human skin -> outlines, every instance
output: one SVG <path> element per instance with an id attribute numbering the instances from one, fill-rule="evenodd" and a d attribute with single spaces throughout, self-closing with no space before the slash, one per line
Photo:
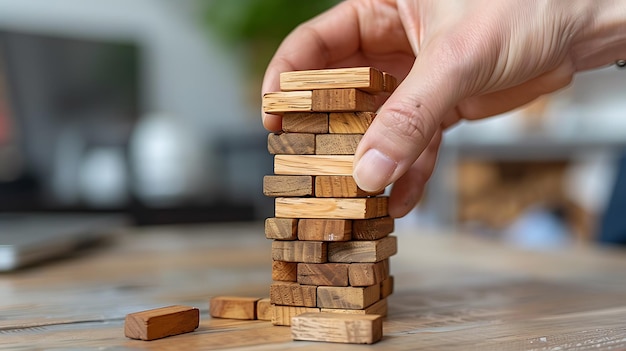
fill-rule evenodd
<path id="1" fill-rule="evenodd" d="M 263 93 L 279 90 L 279 74 L 286 71 L 343 67 L 372 66 L 392 74 L 402 80 L 396 91 L 387 98 L 356 150 L 353 176 L 362 189 L 370 191 L 379 190 L 392 183 L 389 211 L 391 216 L 400 217 L 409 212 L 421 198 L 424 187 L 434 168 L 443 130 L 463 119 L 474 120 L 505 112 L 569 85 L 575 73 L 609 64 L 626 57 L 626 0 L 347 0 L 296 28 L 282 43 L 267 68 L 262 89 Z M 281 116 L 263 114 L 263 125 L 270 131 L 281 130 Z"/>

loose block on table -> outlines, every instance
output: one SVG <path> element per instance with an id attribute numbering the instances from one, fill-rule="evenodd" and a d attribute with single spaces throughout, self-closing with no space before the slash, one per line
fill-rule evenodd
<path id="1" fill-rule="evenodd" d="M 251 297 L 229 296 L 217 296 L 210 299 L 209 308 L 209 312 L 212 317 L 234 319 L 249 320 L 253 320 L 257 318 L 256 311 L 256 303 L 260 298 Z"/>
<path id="2" fill-rule="evenodd" d="M 355 314 L 375 314 L 383 316 L 387 316 L 388 310 L 388 305 L 387 300 L 388 299 L 384 298 L 363 309 L 347 309 L 325 308 L 321 308 L 320 312 L 327 313 L 332 313 Z"/>
<path id="3" fill-rule="evenodd" d="M 372 344 L 377 342 L 382 339 L 383 332 L 382 323 L 382 317 L 378 315 L 363 315 L 343 314 L 321 313 L 307 313 L 292 318 L 291 325 L 292 339 L 297 340 L 360 344 Z"/>
<path id="4" fill-rule="evenodd" d="M 388 197 L 375 197 L 371 198 L 275 198 L 275 217 L 296 218 L 342 219 L 364 219 L 385 216 L 388 214 Z"/>
<path id="5" fill-rule="evenodd" d="M 375 240 L 383 238 L 394 231 L 394 219 L 387 216 L 385 217 L 361 220 L 354 220 L 352 227 L 352 240 Z"/>
<path id="6" fill-rule="evenodd" d="M 389 277 L 389 259 L 385 259 L 375 263 L 353 263 L 349 265 L 349 282 L 351 286 L 368 286 L 381 283 L 381 282 Z"/>
<path id="7" fill-rule="evenodd" d="M 265 196 L 272 197 L 276 197 L 281 196 L 286 197 L 309 196 L 314 196 L 314 181 L 312 176 L 307 176 L 289 175 L 285 176 L 277 175 L 266 175 L 263 180 L 263 192 Z"/>
<path id="8" fill-rule="evenodd" d="M 362 134 L 319 134 L 315 136 L 315 154 L 322 155 L 351 155 L 355 154 L 358 145 L 362 137 Z"/>
<path id="9" fill-rule="evenodd" d="M 265 234 L 267 239 L 284 240 L 297 240 L 297 229 L 298 219 L 294 218 L 267 218 L 265 221 Z"/>
<path id="10" fill-rule="evenodd" d="M 268 150 L 270 154 L 294 154 L 298 155 L 311 154 L 315 154 L 316 146 L 316 135 L 307 133 L 281 133 L 283 134 L 268 133 Z"/>
<path id="11" fill-rule="evenodd" d="M 345 68 L 318 70 L 296 71 L 284 72 L 280 74 L 280 89 L 284 91 L 324 89 L 343 88 L 355 88 L 370 92 L 380 92 L 384 90 L 384 78 L 382 72 L 372 67 L 357 67 L 355 68 Z"/>
<path id="12" fill-rule="evenodd" d="M 297 267 L 298 263 L 294 262 L 278 261 L 272 261 L 272 281 L 289 281 L 293 282 L 297 281 Z"/>
<path id="13" fill-rule="evenodd" d="M 263 111 L 266 113 L 278 114 L 288 112 L 308 112 L 312 111 L 312 91 L 293 91 L 291 92 L 273 92 L 264 94 L 262 103 Z"/>
<path id="14" fill-rule="evenodd" d="M 309 285 L 302 285 L 296 282 L 273 282 L 270 287 L 270 299 L 272 304 L 291 306 L 316 307 L 316 295 L 317 287 Z"/>
<path id="15" fill-rule="evenodd" d="M 125 319 L 124 330 L 125 336 L 133 339 L 152 340 L 190 332 L 196 329 L 199 324 L 199 310 L 193 307 L 177 305 L 128 314 Z"/>
<path id="16" fill-rule="evenodd" d="M 286 326 L 291 326 L 291 319 L 296 316 L 306 313 L 320 313 L 320 308 L 308 307 L 286 306 L 277 305 L 273 305 L 272 312 L 273 313 L 271 321 L 273 325 Z"/>
<path id="17" fill-rule="evenodd" d="M 311 100 L 312 98 L 311 109 L 313 111 L 326 112 L 375 112 L 378 108 L 376 98 L 375 96 L 356 89 L 330 89 L 326 90 L 313 90 Z"/>
<path id="18" fill-rule="evenodd" d="M 276 155 L 274 158 L 274 173 L 278 175 L 352 175 L 353 163 L 354 155 Z"/>
<path id="19" fill-rule="evenodd" d="M 352 221 L 343 219 L 301 219 L 298 223 L 298 239 L 306 241 L 347 241 L 351 239 L 351 235 Z"/>
<path id="20" fill-rule="evenodd" d="M 272 311 L 273 306 L 272 305 L 270 301 L 270 298 L 264 298 L 257 301 L 256 309 L 257 311 L 257 319 L 260 320 L 267 321 L 271 321 L 273 312 Z"/>
<path id="21" fill-rule="evenodd" d="M 298 113 L 292 112 L 294 113 L 284 113 L 282 116 L 282 131 L 290 133 L 306 133 L 321 134 L 329 132 L 329 113 L 313 112 L 308 112 Z"/>
<path id="22" fill-rule="evenodd" d="M 336 112 L 334 113 L 330 113 L 328 119 L 328 133 L 337 134 L 364 134 L 372 123 L 376 115 L 374 112 Z"/>
<path id="23" fill-rule="evenodd" d="M 316 197 L 340 197 L 344 198 L 349 197 L 365 197 L 379 195 L 385 191 L 383 190 L 376 192 L 367 192 L 359 188 L 352 176 L 316 176 L 314 188 Z"/>
<path id="24" fill-rule="evenodd" d="M 272 241 L 272 259 L 278 261 L 314 263 L 323 263 L 327 262 L 327 242 L 301 241 Z"/>
<path id="25" fill-rule="evenodd" d="M 321 286 L 317 288 L 317 307 L 324 308 L 355 309 L 363 309 L 371 305 L 380 300 L 380 285 L 377 284 L 369 287 L 343 287 Z"/>
<path id="26" fill-rule="evenodd" d="M 297 278 L 298 283 L 305 285 L 326 286 L 348 286 L 349 282 L 348 275 L 349 264 L 331 263 L 314 264 L 306 263 L 298 263 Z"/>
<path id="27" fill-rule="evenodd" d="M 397 238 L 394 236 L 388 236 L 381 239 L 372 241 L 362 241 L 334 242 L 328 243 L 328 262 L 351 263 L 360 263 L 377 262 L 386 259 L 397 253 Z"/>

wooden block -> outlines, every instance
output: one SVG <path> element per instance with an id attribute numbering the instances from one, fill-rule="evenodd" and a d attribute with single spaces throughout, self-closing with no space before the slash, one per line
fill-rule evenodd
<path id="1" fill-rule="evenodd" d="M 293 282 L 297 281 L 297 262 L 276 261 L 272 261 L 272 281 L 288 281 Z"/>
<path id="2" fill-rule="evenodd" d="M 274 158 L 274 173 L 278 175 L 352 175 L 353 163 L 353 155 L 276 155 Z"/>
<path id="3" fill-rule="evenodd" d="M 353 263 L 349 265 L 349 282 L 351 286 L 368 286 L 381 283 L 381 282 L 389 277 L 389 258 L 375 263 Z"/>
<path id="4" fill-rule="evenodd" d="M 337 219 L 301 219 L 298 224 L 298 239 L 306 241 L 346 241 L 351 240 L 351 227 L 352 222 L 351 220 Z"/>
<path id="5" fill-rule="evenodd" d="M 343 198 L 350 197 L 365 197 L 378 195 L 383 193 L 384 190 L 372 193 L 364 191 L 358 187 L 353 177 L 351 176 L 315 176 L 315 184 L 314 188 L 316 197 L 339 197 Z"/>
<path id="6" fill-rule="evenodd" d="M 361 134 L 319 134 L 315 136 L 315 154 L 324 155 L 353 155 L 363 135 Z"/>
<path id="7" fill-rule="evenodd" d="M 266 113 L 278 114 L 286 112 L 308 112 L 312 111 L 312 91 L 293 91 L 291 92 L 277 92 L 267 93 L 263 95 L 262 103 L 263 111 Z"/>
<path id="8" fill-rule="evenodd" d="M 374 112 L 345 112 L 343 113 L 330 113 L 328 120 L 328 132 L 336 134 L 364 134 L 370 126 L 376 115 Z"/>
<path id="9" fill-rule="evenodd" d="M 381 282 L 381 299 L 384 299 L 393 293 L 394 289 L 394 278 L 393 276 L 389 276 L 389 277 Z"/>
<path id="10" fill-rule="evenodd" d="M 312 98 L 311 111 L 322 112 L 375 112 L 378 108 L 376 97 L 360 90 L 354 89 L 329 89 L 325 90 L 312 90 Z"/>
<path id="11" fill-rule="evenodd" d="M 281 196 L 285 197 L 300 196 L 314 196 L 313 176 L 289 176 L 266 175 L 263 180 L 263 192 L 265 196 L 272 197 L 276 197 Z"/>
<path id="12" fill-rule="evenodd" d="M 297 240 L 297 229 L 298 219 L 290 218 L 267 218 L 265 222 L 265 234 L 267 239 L 284 240 Z"/>
<path id="13" fill-rule="evenodd" d="M 256 307 L 256 303 L 261 298 L 233 296 L 216 296 L 211 299 L 209 305 L 209 312 L 212 317 L 219 318 L 237 319 L 244 320 L 253 320 L 257 318 Z"/>
<path id="14" fill-rule="evenodd" d="M 387 316 L 388 310 L 388 306 L 387 299 L 384 298 L 364 309 L 355 310 L 353 309 L 339 309 L 321 308 L 320 312 L 327 313 L 333 313 L 354 314 L 375 314 L 383 316 Z"/>
<path id="15" fill-rule="evenodd" d="M 272 312 L 273 313 L 271 321 L 273 325 L 286 326 L 291 326 L 291 319 L 296 316 L 306 313 L 319 313 L 321 309 L 317 308 L 289 306 L 288 306 L 273 305 Z"/>
<path id="16" fill-rule="evenodd" d="M 345 219 L 363 219 L 379 217 L 387 215 L 387 197 L 375 197 L 371 198 L 275 198 L 275 209 L 276 217 L 295 218 Z"/>
<path id="17" fill-rule="evenodd" d="M 273 282 L 270 287 L 270 299 L 272 304 L 291 306 L 310 307 L 316 307 L 316 296 L 317 286 L 308 285 L 304 285 L 294 282 Z"/>
<path id="18" fill-rule="evenodd" d="M 383 72 L 383 90 L 386 92 L 391 93 L 396 89 L 397 85 L 398 85 L 397 80 L 394 76 L 386 72 Z"/>
<path id="19" fill-rule="evenodd" d="M 359 263 L 377 262 L 388 258 L 397 252 L 397 238 L 394 236 L 388 236 L 381 239 L 372 241 L 330 242 L 328 248 L 328 262 L 353 263 Z"/>
<path id="20" fill-rule="evenodd" d="M 284 132 L 295 133 L 308 133 L 319 134 L 328 133 L 329 129 L 329 117 L 328 113 L 311 112 L 309 113 L 284 113 L 282 117 L 282 129 Z"/>
<path id="21" fill-rule="evenodd" d="M 267 321 L 271 321 L 272 317 L 272 309 L 273 307 L 270 301 L 270 298 L 264 298 L 257 301 L 256 309 L 257 311 L 257 319 L 260 320 Z"/>
<path id="22" fill-rule="evenodd" d="M 348 270 L 349 264 L 333 263 L 316 264 L 302 263 L 298 263 L 297 271 L 298 271 L 297 279 L 298 283 L 306 285 L 325 286 L 348 286 Z"/>
<path id="23" fill-rule="evenodd" d="M 390 217 L 381 217 L 379 218 L 360 220 L 353 221 L 352 238 L 354 240 L 375 240 L 383 238 L 394 231 L 394 219 Z"/>
<path id="24" fill-rule="evenodd" d="M 382 317 L 378 315 L 364 315 L 321 313 L 314 313 L 310 314 L 302 314 L 292 318 L 291 325 L 291 332 L 293 340 L 316 341 L 356 344 L 372 344 L 381 340 L 383 334 L 382 321 Z"/>
<path id="25" fill-rule="evenodd" d="M 298 262 L 309 263 L 323 263 L 327 262 L 327 242 L 302 241 L 272 241 L 272 259 L 276 261 Z"/>
<path id="26" fill-rule="evenodd" d="M 193 307 L 177 305 L 128 314 L 125 319 L 124 330 L 125 336 L 133 339 L 148 340 L 152 340 L 194 331 L 199 326 L 199 310 Z"/>
<path id="27" fill-rule="evenodd" d="M 368 67 L 357 67 L 353 68 L 345 68 L 318 70 L 299 71 L 285 72 L 280 74 L 280 89 L 284 91 L 324 89 L 341 88 L 355 88 L 374 93 L 383 91 L 384 87 L 384 82 L 383 73 L 374 68 Z"/>
<path id="28" fill-rule="evenodd" d="M 355 309 L 364 309 L 378 301 L 380 298 L 380 285 L 376 284 L 368 287 L 341 287 L 321 286 L 317 288 L 317 307 L 324 308 Z"/>
<path id="29" fill-rule="evenodd" d="M 268 150 L 270 154 L 294 154 L 298 155 L 307 154 L 315 154 L 316 144 L 316 135 L 307 133 L 284 133 L 280 134 L 270 133 L 268 136 Z"/>

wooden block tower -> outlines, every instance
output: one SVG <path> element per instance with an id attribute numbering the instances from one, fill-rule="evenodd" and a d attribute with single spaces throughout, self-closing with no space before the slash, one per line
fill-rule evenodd
<path id="1" fill-rule="evenodd" d="M 276 325 L 290 325 L 292 317 L 303 313 L 326 312 L 387 315 L 387 297 L 393 291 L 393 278 L 390 274 L 389 258 L 397 252 L 397 237 L 389 235 L 394 229 L 394 220 L 388 216 L 387 204 L 388 198 L 380 193 L 368 193 L 359 188 L 352 177 L 353 159 L 357 145 L 375 116 L 377 107 L 376 94 L 394 91 L 396 84 L 395 77 L 370 67 L 284 72 L 280 78 L 280 92 L 266 93 L 263 98 L 264 112 L 282 115 L 282 132 L 268 134 L 268 150 L 274 157 L 274 174 L 264 177 L 264 195 L 275 198 L 275 217 L 266 219 L 265 236 L 272 241 L 272 284 L 270 290 L 270 299 L 272 306 L 272 323 Z"/>

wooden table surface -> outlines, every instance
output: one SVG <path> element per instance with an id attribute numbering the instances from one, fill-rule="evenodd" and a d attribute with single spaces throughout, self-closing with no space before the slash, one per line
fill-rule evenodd
<path id="1" fill-rule="evenodd" d="M 469 350 L 605 350 L 626 349 L 626 251 L 579 247 L 557 252 L 526 252 L 470 237 L 443 233 L 416 234 L 416 230 L 399 230 L 399 253 L 391 260 L 392 272 L 396 279 L 396 291 L 389 300 L 390 310 L 384 325 L 384 340 L 372 346 L 330 344 L 291 341 L 289 327 L 274 327 L 268 322 L 211 319 L 207 314 L 209 297 L 215 295 L 267 296 L 270 279 L 270 241 L 265 239 L 261 223 L 191 227 L 166 227 L 127 231 L 106 245 L 81 252 L 69 258 L 12 273 L 0 275 L 0 350 L 60 349 L 165 350 L 318 350 L 331 345 L 332 350 L 374 349 L 387 350 Z M 201 308 L 201 325 L 194 333 L 148 342 L 126 339 L 123 334 L 123 319 L 127 313 L 174 304 L 187 304 Z"/>

